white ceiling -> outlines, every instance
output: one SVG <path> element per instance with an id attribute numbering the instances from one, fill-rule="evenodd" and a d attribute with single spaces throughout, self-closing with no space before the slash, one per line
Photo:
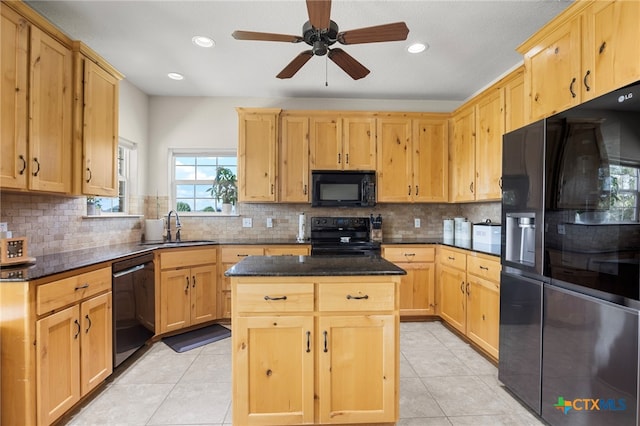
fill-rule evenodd
<path id="1" fill-rule="evenodd" d="M 121 71 L 131 83 L 149 95 L 172 96 L 220 96 L 277 98 L 282 97 L 429 100 L 464 101 L 522 61 L 515 48 L 570 4 L 570 0 L 449 1 L 417 0 L 333 0 L 330 18 L 337 22 L 341 31 L 405 20 L 410 31 L 406 41 L 340 46 L 369 69 L 372 73 L 356 82 L 325 57 L 313 57 L 292 79 L 280 80 L 275 77 L 298 53 L 309 48 L 306 44 L 234 40 L 230 34 L 235 30 L 242 30 L 301 35 L 303 23 L 308 19 L 306 5 L 302 0 L 279 1 L 275 0 L 141 1 L 106 1 L 84 0 L 60 1 L 26 1 L 71 37 L 83 41 Z M 216 41 L 215 47 L 210 49 L 197 48 L 191 41 L 193 35 L 208 35 Z M 429 49 L 421 54 L 410 54 L 405 50 L 409 44 L 417 41 L 429 44 Z M 186 76 L 182 81 L 168 80 L 167 72 L 180 72 Z"/>

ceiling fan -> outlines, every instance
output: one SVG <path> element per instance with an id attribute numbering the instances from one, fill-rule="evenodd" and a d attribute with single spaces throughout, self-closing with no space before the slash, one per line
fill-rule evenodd
<path id="1" fill-rule="evenodd" d="M 309 20 L 303 24 L 302 36 L 246 31 L 233 31 L 232 36 L 238 40 L 246 40 L 269 41 L 297 43 L 304 42 L 313 48 L 302 52 L 296 57 L 278 74 L 277 78 L 284 79 L 293 77 L 310 58 L 315 55 L 320 56 L 326 55 L 344 71 L 355 80 L 365 77 L 370 71 L 363 65 L 342 49 L 329 47 L 337 42 L 344 45 L 379 42 L 406 40 L 409 30 L 405 22 L 399 22 L 339 32 L 338 25 L 330 18 L 331 0 L 306 0 Z"/>

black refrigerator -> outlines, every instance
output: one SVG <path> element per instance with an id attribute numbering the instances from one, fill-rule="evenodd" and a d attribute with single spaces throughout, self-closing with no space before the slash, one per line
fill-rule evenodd
<path id="1" fill-rule="evenodd" d="M 507 134 L 503 137 L 502 263 L 500 317 L 499 380 L 524 403 L 551 425 L 638 425 L 638 377 L 639 367 L 638 345 L 640 298 L 640 83 L 613 92 Z"/>

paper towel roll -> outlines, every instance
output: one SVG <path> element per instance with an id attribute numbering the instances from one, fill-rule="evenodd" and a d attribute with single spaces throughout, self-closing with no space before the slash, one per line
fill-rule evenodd
<path id="1" fill-rule="evenodd" d="M 145 237 L 145 241 L 149 242 L 153 242 L 157 241 L 159 242 L 163 241 L 164 221 L 163 219 L 145 219 L 145 231 L 144 233 Z"/>
<path id="2" fill-rule="evenodd" d="M 298 242 L 304 242 L 305 240 L 306 226 L 306 217 L 304 213 L 299 214 L 299 225 L 297 239 Z"/>

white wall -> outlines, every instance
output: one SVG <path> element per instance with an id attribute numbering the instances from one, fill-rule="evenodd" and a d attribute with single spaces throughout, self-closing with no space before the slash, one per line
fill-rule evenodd
<path id="1" fill-rule="evenodd" d="M 120 81 L 119 102 L 119 137 L 136 144 L 137 148 L 138 162 L 138 169 L 136 175 L 137 188 L 132 188 L 135 193 L 131 195 L 142 195 L 147 194 L 147 159 L 150 146 L 149 135 L 149 97 L 143 92 L 126 80 Z"/>
<path id="2" fill-rule="evenodd" d="M 280 108 L 284 109 L 315 110 L 411 111 L 416 112 L 450 112 L 462 104 L 458 101 L 372 100 L 357 99 L 291 98 L 272 99 L 260 98 L 214 97 L 150 97 L 149 110 L 149 134 L 150 148 L 148 154 L 148 183 L 142 193 L 148 195 L 167 196 L 169 183 L 168 152 L 173 148 L 237 150 L 238 129 L 236 107 Z"/>

